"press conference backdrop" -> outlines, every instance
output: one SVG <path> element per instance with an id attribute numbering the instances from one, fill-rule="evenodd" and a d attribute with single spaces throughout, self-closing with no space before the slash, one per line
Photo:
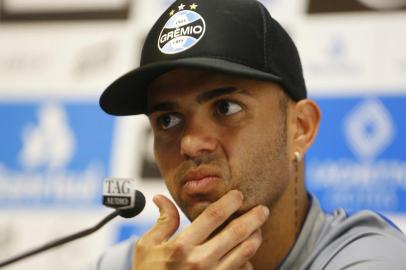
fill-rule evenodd
<path id="1" fill-rule="evenodd" d="M 75 269 L 96 257 L 112 244 L 141 234 L 153 224 L 158 214 L 151 201 L 153 194 L 167 192 L 152 157 L 152 138 L 147 119 L 143 116 L 116 118 L 104 114 L 98 106 L 98 98 L 105 87 L 117 77 L 138 64 L 140 47 L 149 27 L 171 1 L 91 0 L 52 1 L 48 0 L 0 0 L 0 251 L 0 260 L 49 240 L 92 225 L 109 212 L 101 204 L 102 181 L 105 176 L 135 177 L 139 188 L 147 197 L 146 210 L 138 217 L 128 221 L 117 219 L 92 236 L 9 267 L 9 269 Z M 327 212 L 341 206 L 351 212 L 366 208 L 383 213 L 393 219 L 401 229 L 406 230 L 406 123 L 406 4 L 406 0 L 347 0 L 343 1 L 323 0 L 262 0 L 276 18 L 281 22 L 294 38 L 301 54 L 309 93 L 319 104 L 323 113 L 319 136 L 306 158 L 306 172 L 307 186 L 320 200 Z"/>

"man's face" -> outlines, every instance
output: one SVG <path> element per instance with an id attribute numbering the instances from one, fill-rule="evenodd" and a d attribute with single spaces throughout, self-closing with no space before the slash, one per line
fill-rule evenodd
<path id="1" fill-rule="evenodd" d="M 199 70 L 179 69 L 167 73 L 154 80 L 148 91 L 149 118 L 154 132 L 154 154 L 162 175 L 171 194 L 179 206 L 192 221 L 210 204 L 232 189 L 237 189 L 243 192 L 245 199 L 240 214 L 259 204 L 264 204 L 271 208 L 273 204 L 285 190 L 289 179 L 289 160 L 287 152 L 288 136 L 288 128 L 286 124 L 286 112 L 287 100 L 279 87 L 272 83 L 227 76 Z"/>

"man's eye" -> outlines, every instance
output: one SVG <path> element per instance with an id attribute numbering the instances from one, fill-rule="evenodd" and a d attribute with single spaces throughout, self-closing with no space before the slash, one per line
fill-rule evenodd
<path id="1" fill-rule="evenodd" d="M 161 129 L 165 129 L 163 130 L 169 129 L 175 126 L 181 122 L 181 118 L 175 115 L 171 114 L 168 114 L 160 116 L 157 120 L 158 124 L 158 125 Z"/>
<path id="2" fill-rule="evenodd" d="M 222 101 L 217 102 L 216 107 L 216 113 L 220 115 L 231 115 L 240 112 L 242 109 L 242 107 L 238 104 L 234 102 L 224 100 Z"/>

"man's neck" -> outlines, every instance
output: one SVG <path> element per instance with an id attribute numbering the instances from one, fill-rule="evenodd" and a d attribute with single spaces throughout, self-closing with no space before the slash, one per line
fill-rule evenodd
<path id="1" fill-rule="evenodd" d="M 251 262 L 254 266 L 254 270 L 267 270 L 276 269 L 288 254 L 292 248 L 296 241 L 308 212 L 309 201 L 302 176 L 298 179 L 291 179 L 285 192 L 272 208 L 268 220 L 262 227 L 262 236 L 263 240 L 262 244 Z M 302 167 L 298 175 L 302 175 L 303 169 Z"/>

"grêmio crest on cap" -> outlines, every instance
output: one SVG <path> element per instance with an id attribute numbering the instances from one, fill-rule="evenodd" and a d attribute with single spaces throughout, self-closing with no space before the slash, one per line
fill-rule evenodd
<path id="1" fill-rule="evenodd" d="M 194 4 L 188 5 L 181 4 L 177 8 L 177 10 L 173 9 L 168 13 L 170 17 L 162 29 L 158 41 L 158 47 L 161 52 L 165 54 L 176 54 L 184 51 L 195 45 L 203 36 L 205 32 L 205 22 L 201 15 L 196 12 L 198 5 Z"/>

